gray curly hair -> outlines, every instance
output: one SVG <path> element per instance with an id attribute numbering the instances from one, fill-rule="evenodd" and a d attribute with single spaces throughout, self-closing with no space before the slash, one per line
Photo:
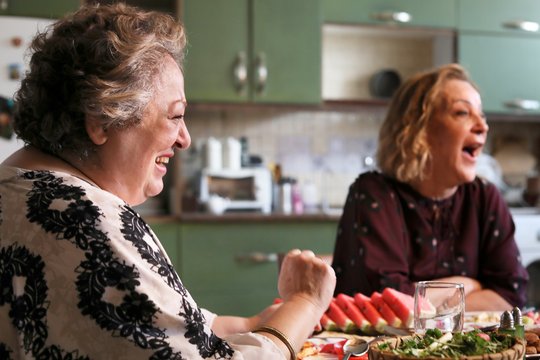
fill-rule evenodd
<path id="1" fill-rule="evenodd" d="M 30 46 L 31 57 L 29 69 L 15 97 L 14 129 L 20 139 L 46 152 L 57 155 L 68 154 L 86 158 L 94 148 L 85 128 L 85 118 L 100 122 L 104 129 L 112 127 L 123 128 L 133 126 L 141 121 L 143 112 L 153 95 L 156 86 L 154 80 L 168 54 L 182 67 L 186 38 L 183 26 L 170 16 L 162 13 L 145 11 L 119 3 L 112 5 L 92 5 L 86 6 L 56 22 L 34 38 Z"/>

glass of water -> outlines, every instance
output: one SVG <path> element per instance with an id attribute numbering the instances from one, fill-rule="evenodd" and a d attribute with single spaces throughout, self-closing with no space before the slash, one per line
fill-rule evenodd
<path id="1" fill-rule="evenodd" d="M 440 330 L 444 333 L 449 332 L 458 332 L 462 331 L 463 327 L 465 307 L 464 292 L 464 285 L 460 283 L 456 283 L 435 281 L 423 281 L 417 283 L 414 299 L 414 329 L 416 333 L 424 334 L 426 330 L 436 328 Z"/>

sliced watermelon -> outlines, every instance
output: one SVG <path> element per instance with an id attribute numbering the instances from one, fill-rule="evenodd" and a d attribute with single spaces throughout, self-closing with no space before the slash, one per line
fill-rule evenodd
<path id="1" fill-rule="evenodd" d="M 384 329 L 387 323 L 382 316 L 376 309 L 371 302 L 370 298 L 365 295 L 357 292 L 354 296 L 354 301 L 355 303 L 369 322 L 371 323 L 378 332 L 383 333 L 385 329 Z"/>
<path id="2" fill-rule="evenodd" d="M 337 326 L 343 331 L 347 333 L 351 333 L 355 332 L 358 328 L 354 323 L 344 312 L 338 305 L 334 298 L 330 303 L 328 309 L 326 313 L 329 318 L 336 323 Z"/>
<path id="3" fill-rule="evenodd" d="M 320 322 L 320 324 L 324 330 L 329 331 L 337 331 L 340 329 L 339 328 L 335 322 L 326 314 L 326 313 L 322 315 Z"/>
<path id="4" fill-rule="evenodd" d="M 381 293 L 377 292 L 373 292 L 371 296 L 371 302 L 377 310 L 379 312 L 389 325 L 397 328 L 401 327 L 402 323 L 400 319 L 384 300 Z"/>
<path id="5" fill-rule="evenodd" d="M 338 294 L 334 300 L 341 309 L 355 324 L 362 332 L 369 334 L 374 333 L 374 329 L 370 322 L 367 320 L 360 310 L 356 305 L 353 298 L 345 294 Z"/>
<path id="6" fill-rule="evenodd" d="M 385 288 L 382 292 L 383 299 L 394 312 L 398 316 L 402 322 L 403 326 L 409 328 L 413 326 L 414 322 L 414 298 L 407 294 L 398 291 L 392 288 Z"/>

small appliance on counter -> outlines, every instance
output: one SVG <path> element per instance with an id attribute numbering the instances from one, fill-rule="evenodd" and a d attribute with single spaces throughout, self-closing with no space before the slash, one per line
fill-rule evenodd
<path id="1" fill-rule="evenodd" d="M 254 167 L 252 168 L 228 169 L 212 169 L 206 168 L 202 170 L 200 189 L 200 202 L 206 204 L 214 194 L 229 200 L 223 203 L 224 211 L 260 211 L 266 214 L 271 213 L 272 199 L 272 181 L 269 169 L 262 167 Z"/>

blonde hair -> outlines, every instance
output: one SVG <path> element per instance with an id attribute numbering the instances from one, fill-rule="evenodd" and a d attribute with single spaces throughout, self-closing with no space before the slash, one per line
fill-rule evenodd
<path id="1" fill-rule="evenodd" d="M 446 81 L 454 79 L 466 81 L 470 83 L 475 87 L 464 68 L 457 64 L 448 64 L 435 69 L 416 74 L 403 83 L 394 95 L 390 104 L 388 112 L 379 132 L 379 143 L 376 158 L 381 172 L 402 182 L 409 183 L 415 180 L 422 180 L 425 176 L 431 159 L 431 155 L 426 133 L 427 125 L 435 115 L 437 109 L 444 105 L 446 99 L 441 96 L 442 87 Z"/>

